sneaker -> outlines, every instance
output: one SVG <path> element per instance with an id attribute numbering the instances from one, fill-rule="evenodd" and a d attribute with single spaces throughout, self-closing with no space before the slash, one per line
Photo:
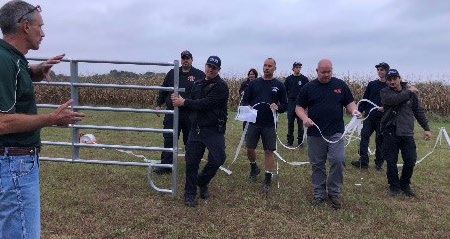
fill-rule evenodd
<path id="1" fill-rule="evenodd" d="M 383 169 L 381 165 L 376 165 L 375 168 L 377 171 L 383 171 Z"/>
<path id="2" fill-rule="evenodd" d="M 341 209 L 342 207 L 342 202 L 339 196 L 340 195 L 328 195 L 329 199 L 330 199 L 332 208 L 336 210 Z"/>
<path id="3" fill-rule="evenodd" d="M 364 164 L 359 161 L 352 161 L 351 164 L 352 165 L 357 168 L 364 169 L 368 169 L 368 165 L 366 164 Z"/>
<path id="4" fill-rule="evenodd" d="M 400 189 L 393 187 L 389 187 L 389 194 L 391 197 L 395 197 L 399 195 L 401 191 Z"/>
<path id="5" fill-rule="evenodd" d="M 191 207 L 195 207 L 197 206 L 197 202 L 195 196 L 185 196 L 185 197 L 184 201 L 186 206 Z"/>
<path id="6" fill-rule="evenodd" d="M 159 167 L 155 167 L 153 170 L 154 173 L 160 175 L 165 174 L 169 174 L 173 171 L 172 170 L 171 168 Z"/>
<path id="7" fill-rule="evenodd" d="M 287 142 L 286 146 L 290 146 L 289 147 L 293 146 L 293 142 Z"/>
<path id="8" fill-rule="evenodd" d="M 261 170 L 260 169 L 257 165 L 256 162 L 255 164 L 251 164 L 251 169 L 249 175 L 249 179 L 254 182 L 257 180 L 257 176 L 259 175 Z"/>
<path id="9" fill-rule="evenodd" d="M 205 186 L 201 186 L 201 188 L 199 185 L 199 192 L 200 198 L 204 199 L 208 199 L 210 196 L 209 192 L 208 187 L 206 184 Z"/>
<path id="10" fill-rule="evenodd" d="M 263 182 L 263 190 L 262 188 L 263 193 L 267 194 L 269 191 L 271 186 L 271 182 L 272 174 L 270 173 L 266 173 L 265 176 L 265 178 Z"/>
<path id="11" fill-rule="evenodd" d="M 318 197 L 314 197 L 312 201 L 311 202 L 312 205 L 315 206 L 320 204 L 324 202 L 325 200 L 324 198 Z"/>
<path id="12" fill-rule="evenodd" d="M 402 190 L 405 195 L 405 196 L 410 197 L 415 197 L 416 195 L 413 189 L 409 186 L 406 187 L 402 189 Z"/>

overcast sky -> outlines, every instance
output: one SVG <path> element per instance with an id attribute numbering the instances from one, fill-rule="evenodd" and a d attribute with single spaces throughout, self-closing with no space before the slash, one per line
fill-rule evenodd
<path id="1" fill-rule="evenodd" d="M 40 4 L 43 12 L 45 37 L 39 51 L 30 51 L 28 57 L 48 57 L 64 52 L 68 58 L 167 62 L 180 58 L 180 52 L 187 49 L 194 55 L 194 66 L 203 70 L 206 57 L 217 54 L 222 60 L 222 76 L 244 76 L 250 67 L 255 67 L 261 74 L 264 58 L 273 57 L 277 62 L 277 75 L 289 75 L 294 61 L 303 62 L 303 72 L 307 75 L 313 73 L 320 58 L 329 58 L 334 62 L 334 74 L 375 75 L 374 64 L 385 61 L 405 76 L 442 79 L 442 75 L 450 79 L 450 3 L 446 0 L 427 1 L 421 0 L 379 0 L 375 1 L 349 0 L 253 0 L 226 0 L 222 1 L 200 0 L 187 1 L 171 0 L 84 0 L 68 1 L 48 0 L 36 1 L 29 1 L 32 5 Z M 113 69 L 141 72 L 152 71 L 167 72 L 169 68 L 131 67 L 112 65 L 85 64 L 79 68 L 81 74 L 103 73 Z M 63 64 L 54 70 L 61 73 L 69 72 L 69 64 Z"/>

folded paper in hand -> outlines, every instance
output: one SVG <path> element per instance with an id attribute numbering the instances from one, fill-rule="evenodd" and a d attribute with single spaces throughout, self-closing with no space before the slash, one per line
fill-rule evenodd
<path id="1" fill-rule="evenodd" d="M 247 106 L 239 106 L 238 109 L 237 116 L 236 114 L 235 120 L 241 121 L 245 121 L 255 123 L 256 121 L 257 114 L 257 110 L 251 108 Z"/>

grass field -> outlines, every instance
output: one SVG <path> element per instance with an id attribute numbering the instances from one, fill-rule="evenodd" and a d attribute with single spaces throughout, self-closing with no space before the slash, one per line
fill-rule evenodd
<path id="1" fill-rule="evenodd" d="M 262 198 L 261 187 L 262 173 L 257 184 L 247 181 L 249 166 L 243 149 L 236 163 L 230 167 L 234 174 L 229 175 L 219 171 L 210 186 L 211 196 L 208 200 L 199 200 L 198 208 L 186 208 L 183 203 L 184 169 L 184 159 L 179 158 L 178 195 L 174 197 L 151 190 L 147 184 L 147 169 L 143 167 L 133 167 L 47 162 L 41 162 L 42 232 L 42 238 L 56 238 L 60 239 L 75 238 L 449 238 L 450 218 L 450 156 L 449 149 L 444 139 L 441 145 L 427 158 L 416 166 L 411 185 L 419 195 L 413 199 L 402 196 L 392 198 L 387 195 L 387 181 L 385 172 L 379 172 L 374 169 L 372 156 L 370 168 L 364 172 L 347 165 L 342 196 L 344 205 L 340 211 L 333 210 L 328 203 L 315 207 L 310 205 L 312 194 L 309 165 L 296 166 L 280 163 L 279 174 L 275 179 L 274 186 L 267 198 Z M 162 118 L 154 115 L 131 113 L 112 113 L 86 112 L 88 117 L 82 124 L 125 126 L 162 127 Z M 85 130 L 82 133 L 93 133 L 97 138 L 98 143 L 151 146 L 162 146 L 162 135 L 155 133 L 140 133 Z M 226 167 L 231 162 L 242 131 L 242 123 L 233 120 L 233 113 L 226 128 L 227 156 Z M 98 149 L 83 149 L 80 158 L 109 159 L 140 161 L 141 159 L 114 150 Z M 439 128 L 448 124 L 432 122 L 433 140 L 425 142 L 421 137 L 423 130 L 416 125 L 416 141 L 419 159 L 433 148 Z M 42 131 L 43 140 L 70 141 L 69 129 L 48 128 Z M 294 150 L 279 149 L 280 154 L 288 161 L 307 161 L 306 148 Z M 70 150 L 66 148 L 45 146 L 41 156 L 70 157 Z M 352 142 L 346 149 L 346 164 L 350 166 L 350 161 L 357 159 L 357 142 Z M 280 120 L 278 132 L 281 139 L 285 140 L 286 115 L 282 114 Z M 156 179 L 159 186 L 169 186 L 170 175 L 163 175 Z M 151 159 L 159 159 L 159 152 L 135 152 Z M 259 150 L 258 164 L 262 165 L 263 151 Z"/>

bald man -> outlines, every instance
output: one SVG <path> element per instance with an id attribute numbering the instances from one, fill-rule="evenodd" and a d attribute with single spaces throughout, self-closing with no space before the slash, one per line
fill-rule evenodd
<path id="1" fill-rule="evenodd" d="M 343 107 L 353 114 L 359 117 L 361 115 L 358 110 L 351 92 L 345 82 L 332 76 L 332 62 L 328 59 L 323 59 L 319 61 L 316 71 L 318 75 L 316 79 L 306 84 L 301 90 L 296 103 L 296 113 L 308 128 L 307 132 L 308 146 L 308 154 L 312 169 L 312 183 L 314 191 L 313 205 L 317 205 L 323 203 L 327 197 L 330 199 L 331 205 L 334 209 L 341 209 L 342 203 L 340 197 L 343 180 L 344 161 L 345 157 L 344 142 L 341 138 L 344 131 L 343 111 Z M 330 169 L 327 177 L 326 164 L 327 159 L 330 165 Z M 322 136 L 331 141 L 337 141 L 337 143 L 330 143 L 324 140 Z M 314 125 L 316 125 L 320 128 L 321 132 L 317 129 Z M 306 114 L 306 109 L 308 109 L 308 114 Z"/>
<path id="2" fill-rule="evenodd" d="M 268 193 L 271 186 L 271 182 L 275 164 L 274 152 L 276 149 L 276 142 L 277 138 L 273 112 L 282 113 L 287 109 L 287 99 L 285 87 L 283 83 L 274 77 L 274 73 L 276 69 L 276 61 L 272 58 L 268 58 L 264 61 L 263 70 L 263 76 L 259 78 L 252 80 L 246 90 L 243 96 L 242 104 L 250 106 L 258 110 L 256 121 L 255 123 L 249 123 L 248 129 L 246 135 L 246 139 L 247 155 L 250 162 L 250 168 L 249 179 L 256 182 L 260 170 L 256 163 L 256 148 L 260 137 L 263 145 L 265 161 L 265 174 L 263 184 L 263 193 Z"/>

